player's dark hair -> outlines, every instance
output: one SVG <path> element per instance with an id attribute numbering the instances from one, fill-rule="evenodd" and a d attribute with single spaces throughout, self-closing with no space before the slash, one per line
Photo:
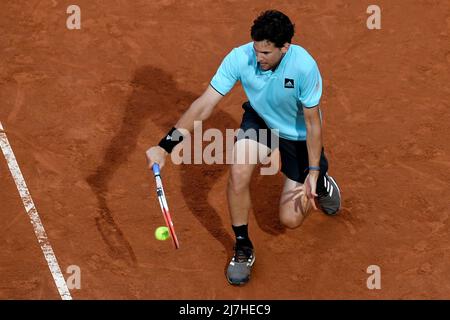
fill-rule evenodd
<path id="1" fill-rule="evenodd" d="M 255 41 L 260 41 L 267 40 L 275 44 L 276 47 L 281 48 L 286 42 L 290 44 L 295 31 L 295 26 L 290 20 L 288 16 L 279 11 L 275 10 L 269 10 L 264 12 L 263 12 L 255 19 L 251 28 L 251 38 Z"/>

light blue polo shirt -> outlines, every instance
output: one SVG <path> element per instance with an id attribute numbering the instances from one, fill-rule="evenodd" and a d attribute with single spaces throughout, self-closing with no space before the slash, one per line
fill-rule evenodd
<path id="1" fill-rule="evenodd" d="M 232 89 L 236 82 L 240 81 L 250 103 L 253 108 L 271 129 L 278 129 L 281 137 L 290 140 L 306 140 L 306 129 L 302 107 L 311 108 L 319 104 L 322 93 L 322 79 L 316 62 L 307 51 L 300 46 L 291 44 L 287 52 L 276 69 L 265 71 L 260 69 L 256 59 L 256 55 L 252 42 L 233 49 L 225 58 L 209 84 L 219 93 L 224 96 Z"/>

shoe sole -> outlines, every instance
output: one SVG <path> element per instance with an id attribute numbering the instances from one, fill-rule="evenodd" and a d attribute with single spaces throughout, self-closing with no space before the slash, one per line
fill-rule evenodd
<path id="1" fill-rule="evenodd" d="M 253 258 L 250 264 L 250 273 L 247 279 L 239 282 L 232 282 L 228 277 L 228 275 L 226 275 L 226 276 L 228 283 L 234 286 L 242 286 L 249 282 L 249 281 L 251 277 L 251 270 L 255 261 L 255 255 L 253 255 Z"/>

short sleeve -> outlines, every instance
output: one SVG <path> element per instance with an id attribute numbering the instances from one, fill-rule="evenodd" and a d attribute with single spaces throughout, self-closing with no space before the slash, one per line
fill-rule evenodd
<path id="1" fill-rule="evenodd" d="M 300 80 L 300 84 L 299 88 L 300 90 L 299 99 L 303 106 L 307 108 L 311 108 L 319 105 L 322 93 L 322 80 L 317 64 L 314 63 L 312 69 Z"/>
<path id="2" fill-rule="evenodd" d="M 233 87 L 238 80 L 240 80 L 237 53 L 237 49 L 235 48 L 225 57 L 213 78 L 212 77 L 210 84 L 216 91 L 222 95 L 226 95 Z"/>

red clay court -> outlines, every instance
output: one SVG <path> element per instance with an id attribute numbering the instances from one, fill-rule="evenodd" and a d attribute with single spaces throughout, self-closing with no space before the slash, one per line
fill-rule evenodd
<path id="1" fill-rule="evenodd" d="M 81 269 L 81 288 L 69 291 L 75 299 L 450 299 L 450 194 L 450 146 L 448 142 L 450 125 L 450 40 L 450 2 L 429 0 L 367 1 L 236 1 L 115 0 L 75 1 L 81 9 L 81 30 L 66 29 L 68 1 L 1 1 L 0 6 L 0 117 L 64 277 L 68 278 L 67 267 L 75 265 Z M 297 26 L 293 42 L 306 48 L 317 61 L 324 80 L 324 94 L 321 103 L 324 119 L 324 143 L 330 163 L 330 172 L 342 187 L 343 211 L 334 218 L 315 211 L 298 230 L 285 230 L 278 221 L 278 205 L 283 176 L 254 176 L 253 205 L 249 228 L 258 255 L 249 285 L 232 288 L 223 275 L 232 252 L 233 240 L 226 200 L 227 165 L 167 165 L 161 173 L 181 247 L 175 251 L 170 241 L 156 241 L 152 232 L 164 222 L 156 197 L 153 175 L 146 165 L 145 151 L 163 136 L 195 98 L 203 92 L 223 58 L 232 48 L 250 41 L 249 29 L 257 14 L 271 7 L 285 12 Z M 0 159 L 0 299 L 61 299 L 3 154 Z M 203 128 L 237 129 L 242 115 L 243 89 L 239 86 L 221 102 Z M 382 11 L 382 30 L 369 30 L 366 26 L 368 5 L 378 4 Z M 366 285 L 368 265 L 381 267 L 381 290 L 369 290 Z"/>

